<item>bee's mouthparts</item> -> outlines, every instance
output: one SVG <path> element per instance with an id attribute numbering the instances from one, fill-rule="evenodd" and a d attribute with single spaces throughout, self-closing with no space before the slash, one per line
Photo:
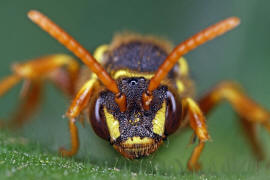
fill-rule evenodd
<path id="1" fill-rule="evenodd" d="M 119 152 L 125 157 L 131 159 L 139 158 L 141 157 L 150 155 L 152 153 L 157 150 L 157 148 L 161 145 L 163 141 L 162 140 L 156 141 L 155 139 L 148 137 L 141 138 L 139 137 L 134 137 L 130 138 L 130 136 L 126 141 L 122 142 L 119 144 L 114 144 L 114 148 Z"/>

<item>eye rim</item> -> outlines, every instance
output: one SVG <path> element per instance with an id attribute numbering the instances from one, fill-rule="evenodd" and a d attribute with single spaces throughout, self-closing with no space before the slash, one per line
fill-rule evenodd
<path id="1" fill-rule="evenodd" d="M 89 117 L 91 125 L 94 131 L 97 135 L 103 139 L 110 141 L 110 136 L 106 121 L 103 109 L 104 107 L 102 104 L 102 99 L 101 97 L 97 97 L 92 106 L 90 106 L 90 117 Z"/>
<path id="2" fill-rule="evenodd" d="M 179 97 L 174 95 L 176 94 L 169 90 L 166 92 L 167 96 L 166 101 L 167 107 L 166 112 L 165 129 L 164 133 L 166 136 L 169 135 L 173 134 L 179 127 L 181 123 L 182 109 L 182 105 Z"/>

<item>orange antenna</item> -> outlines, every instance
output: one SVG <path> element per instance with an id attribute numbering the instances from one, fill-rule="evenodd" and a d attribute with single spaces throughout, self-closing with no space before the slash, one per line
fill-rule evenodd
<path id="1" fill-rule="evenodd" d="M 200 45 L 216 37 L 221 35 L 226 32 L 234 28 L 240 23 L 240 19 L 236 17 L 231 17 L 229 18 L 219 22 L 216 24 L 211 26 L 196 34 L 190 38 L 185 41 L 181 43 L 171 52 L 163 63 L 159 68 L 155 74 L 151 79 L 148 88 L 148 92 L 149 94 L 155 89 L 159 86 L 160 83 L 168 73 L 173 67 L 179 59 L 182 56 Z"/>
<path id="2" fill-rule="evenodd" d="M 38 11 L 34 10 L 32 10 L 28 12 L 28 17 L 42 29 L 48 33 L 54 38 L 57 40 L 68 49 L 72 52 L 86 64 L 99 78 L 106 87 L 115 94 L 116 94 L 116 99 L 121 111 L 125 111 L 125 99 L 124 95 L 120 94 L 119 90 L 116 83 L 100 64 L 96 61 L 90 53 L 84 48 L 73 38 L 61 28 L 52 21 L 47 17 Z"/>
<path id="3" fill-rule="evenodd" d="M 84 48 L 73 38 L 61 28 L 53 22 L 47 17 L 38 11 L 34 10 L 30 10 L 28 14 L 28 17 L 42 29 L 47 32 L 54 38 L 57 40 L 84 62 L 99 78 L 106 87 L 111 91 L 116 94 L 120 92 L 119 91 L 116 83 L 105 70 L 93 57 L 88 51 Z"/>

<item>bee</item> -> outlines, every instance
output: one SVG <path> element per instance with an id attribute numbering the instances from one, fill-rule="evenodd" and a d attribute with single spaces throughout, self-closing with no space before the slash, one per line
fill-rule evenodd
<path id="1" fill-rule="evenodd" d="M 86 66 L 80 66 L 73 57 L 63 54 L 57 54 L 45 56 L 12 66 L 13 74 L 3 79 L 0 83 L 0 96 L 4 95 L 7 91 L 20 81 L 24 80 L 22 93 L 23 101 L 13 119 L 8 123 L 8 127 L 21 127 L 38 106 L 44 81 L 51 81 L 63 92 L 73 99 L 65 115 L 69 120 L 69 127 L 71 139 L 71 149 L 60 148 L 60 155 L 65 156 L 72 156 L 76 154 L 79 148 L 79 139 L 76 123 L 79 119 L 83 124 L 84 120 L 78 118 L 80 114 L 86 114 L 95 133 L 103 139 L 109 141 L 114 148 L 126 158 L 133 159 L 150 155 L 159 148 L 168 136 L 180 129 L 191 127 L 193 131 L 193 139 L 198 138 L 198 142 L 187 164 L 189 170 L 200 170 L 199 158 L 204 148 L 205 144 L 210 138 L 207 128 L 205 116 L 219 103 L 223 100 L 228 101 L 239 116 L 244 128 L 247 133 L 255 155 L 259 159 L 263 159 L 264 154 L 256 137 L 255 125 L 260 124 L 270 132 L 270 113 L 252 100 L 245 94 L 237 83 L 225 81 L 217 85 L 203 97 L 197 100 L 194 99 L 194 87 L 193 82 L 189 75 L 189 68 L 184 55 L 198 46 L 236 27 L 240 22 L 239 18 L 231 17 L 205 29 L 173 48 L 171 43 L 156 37 L 133 34 L 118 34 L 109 45 L 103 45 L 97 48 L 93 56 L 67 33 L 43 14 L 35 10 L 31 10 L 28 14 L 30 19 L 77 56 Z"/>

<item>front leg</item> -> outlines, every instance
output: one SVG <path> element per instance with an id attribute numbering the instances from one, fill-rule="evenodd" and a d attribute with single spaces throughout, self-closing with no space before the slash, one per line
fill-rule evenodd
<path id="1" fill-rule="evenodd" d="M 191 128 L 193 129 L 195 134 L 199 139 L 199 143 L 195 148 L 188 162 L 188 169 L 191 170 L 198 170 L 200 169 L 200 165 L 198 162 L 199 158 L 204 147 L 206 141 L 210 139 L 207 129 L 204 116 L 198 105 L 195 102 L 195 101 L 190 98 L 184 98 L 182 102 L 183 108 L 183 112 L 188 115 L 189 120 Z"/>
<path id="2" fill-rule="evenodd" d="M 62 148 L 59 149 L 61 155 L 64 156 L 72 156 L 76 154 L 78 150 L 79 146 L 79 143 L 78 130 L 75 123 L 76 121 L 76 119 L 89 103 L 89 99 L 91 98 L 94 87 L 95 82 L 96 84 L 96 79 L 94 76 L 93 78 L 86 82 L 83 86 L 79 91 L 74 99 L 67 112 L 66 115 L 69 119 L 69 125 L 71 141 L 71 149 L 69 150 Z"/>

